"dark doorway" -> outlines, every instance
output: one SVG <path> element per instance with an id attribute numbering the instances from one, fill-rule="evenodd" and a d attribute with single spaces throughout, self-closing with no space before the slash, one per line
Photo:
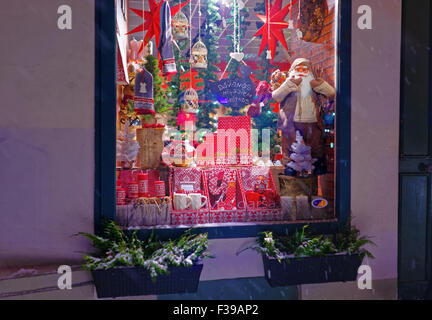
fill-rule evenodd
<path id="1" fill-rule="evenodd" d="M 432 208 L 431 203 L 432 181 L 432 121 L 431 87 L 432 53 L 431 10 L 432 6 L 429 0 L 407 1 L 403 0 L 402 35 L 401 93 L 400 152 L 399 181 L 399 257 L 398 262 L 399 299 L 432 299 Z"/>

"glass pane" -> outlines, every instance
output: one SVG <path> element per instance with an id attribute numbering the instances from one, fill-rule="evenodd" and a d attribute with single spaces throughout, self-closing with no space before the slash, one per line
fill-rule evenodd
<path id="1" fill-rule="evenodd" d="M 201 0 L 160 2 L 156 7 L 147 1 L 133 2 L 128 10 L 129 20 L 125 22 L 123 14 L 117 15 L 118 37 L 117 108 L 117 218 L 120 224 L 131 226 L 260 223 L 293 223 L 306 220 L 311 222 L 335 219 L 335 123 L 336 43 L 338 0 L 277 0 L 269 1 L 231 0 Z"/>

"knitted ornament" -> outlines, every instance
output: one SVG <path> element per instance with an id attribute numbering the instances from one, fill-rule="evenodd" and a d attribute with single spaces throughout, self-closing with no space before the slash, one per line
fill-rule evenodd
<path id="1" fill-rule="evenodd" d="M 137 74 L 135 81 L 134 111 L 139 115 L 150 114 L 155 114 L 153 95 L 153 77 L 151 73 L 144 68 L 143 70 Z"/>

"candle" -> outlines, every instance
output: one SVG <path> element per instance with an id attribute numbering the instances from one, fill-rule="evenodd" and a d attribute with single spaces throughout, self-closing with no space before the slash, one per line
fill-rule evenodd
<path id="1" fill-rule="evenodd" d="M 149 182 L 148 178 L 148 174 L 144 173 L 140 173 L 142 174 L 138 174 L 138 187 L 139 197 L 148 197 L 149 195 L 148 182 Z"/>
<path id="2" fill-rule="evenodd" d="M 165 197 L 165 182 L 163 181 L 155 181 L 155 189 L 156 197 Z"/>
<path id="3" fill-rule="evenodd" d="M 138 197 L 139 192 L 138 191 L 138 182 L 134 181 L 131 181 L 128 185 L 128 198 L 131 199 L 137 199 Z"/>
<path id="4" fill-rule="evenodd" d="M 126 191 L 125 189 L 121 187 L 117 187 L 116 194 L 116 204 L 119 205 L 125 205 L 126 203 Z"/>

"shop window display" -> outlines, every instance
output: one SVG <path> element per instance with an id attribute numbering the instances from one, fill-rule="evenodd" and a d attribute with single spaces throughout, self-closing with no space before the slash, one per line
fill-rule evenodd
<path id="1" fill-rule="evenodd" d="M 144 0 L 141 7 L 128 7 L 128 18 L 117 14 L 117 184 L 116 199 L 118 224 L 134 227 L 222 224 L 319 222 L 335 220 L 335 187 L 336 59 L 336 31 L 339 4 L 337 0 L 198 0 L 170 1 Z"/>

